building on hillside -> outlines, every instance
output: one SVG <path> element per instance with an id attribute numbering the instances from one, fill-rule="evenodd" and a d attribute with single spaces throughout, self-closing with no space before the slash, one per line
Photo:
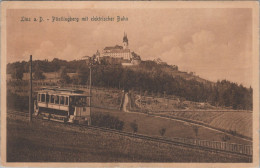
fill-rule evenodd
<path id="1" fill-rule="evenodd" d="M 85 64 L 89 64 L 91 61 L 91 60 L 95 59 L 95 55 L 91 56 L 93 57 L 89 56 L 84 56 L 79 60 L 83 60 L 87 63 Z"/>
<path id="2" fill-rule="evenodd" d="M 129 45 L 127 35 L 128 34 L 124 33 L 123 42 L 123 46 L 116 45 L 114 46 L 105 47 L 100 55 L 100 53 L 96 53 L 100 56 L 98 57 L 106 57 L 121 58 L 127 60 L 131 60 L 132 57 L 131 52 L 129 48 Z"/>
<path id="3" fill-rule="evenodd" d="M 163 65 L 167 65 L 167 63 L 162 61 L 160 58 L 156 58 L 155 60 L 154 58 L 154 62 L 156 62 L 158 64 Z"/>
<path id="4" fill-rule="evenodd" d="M 89 56 L 84 56 L 79 60 L 84 60 L 91 59 L 91 57 Z"/>
<path id="5" fill-rule="evenodd" d="M 122 58 L 126 60 L 130 60 L 132 58 L 131 55 L 130 49 L 127 49 L 126 47 L 126 49 L 122 46 L 117 45 L 113 47 L 106 47 L 104 48 L 102 53 L 102 57 L 107 57 Z"/>
<path id="6" fill-rule="evenodd" d="M 114 64 L 131 65 L 136 65 L 140 64 L 141 60 L 140 56 L 133 52 L 129 49 L 129 43 L 128 38 L 126 33 L 124 33 L 122 45 L 109 46 L 104 48 L 100 53 L 98 49 L 97 51 L 92 57 L 92 59 L 100 63 L 103 62 L 110 64 Z M 82 58 L 82 59 L 87 61 L 87 60 L 91 59 L 87 56 L 83 57 Z"/>
<path id="7" fill-rule="evenodd" d="M 106 47 L 103 49 L 101 53 L 98 52 L 95 54 L 98 60 L 103 57 L 110 57 L 114 58 L 123 59 L 124 61 L 125 62 L 130 63 L 135 59 L 140 59 L 140 57 L 138 58 L 134 57 L 129 47 L 129 41 L 126 33 L 124 33 L 123 39 L 122 46 L 118 45 Z M 137 62 L 136 60 L 135 62 Z"/>

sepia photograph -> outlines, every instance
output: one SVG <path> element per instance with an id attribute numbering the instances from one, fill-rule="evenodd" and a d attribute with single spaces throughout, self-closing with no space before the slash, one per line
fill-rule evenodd
<path id="1" fill-rule="evenodd" d="M 240 2 L 236 1 L 224 2 L 177 2 L 166 1 L 158 2 L 2 2 L 1 31 L 1 161 L 6 166 L 74 166 L 123 167 L 134 166 L 139 167 L 148 166 L 169 167 L 181 166 L 206 167 L 256 167 L 259 163 L 259 37 L 258 1 Z"/>

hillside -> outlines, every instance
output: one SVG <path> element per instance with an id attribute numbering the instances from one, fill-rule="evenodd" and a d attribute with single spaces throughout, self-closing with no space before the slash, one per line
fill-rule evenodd
<path id="1" fill-rule="evenodd" d="M 212 83 L 213 85 L 213 82 L 209 81 L 198 76 L 193 72 L 188 73 L 188 72 L 181 71 L 179 70 L 177 65 L 169 65 L 165 63 L 159 63 L 155 61 L 151 61 L 147 60 L 149 61 L 142 61 L 140 65 L 136 66 L 129 67 L 130 69 L 138 71 L 142 70 L 147 71 L 149 71 L 157 68 L 166 73 L 173 76 L 174 77 L 178 77 L 182 78 L 186 80 L 195 80 L 199 82 L 206 83 Z"/>
<path id="2" fill-rule="evenodd" d="M 121 90 L 139 92 L 140 95 L 147 95 L 160 97 L 171 96 L 176 96 L 181 99 L 191 101 L 208 103 L 213 106 L 221 106 L 235 109 L 252 110 L 252 96 L 253 92 L 252 88 L 247 88 L 241 85 L 224 80 L 216 83 L 211 82 L 189 73 L 179 71 L 177 66 L 175 66 L 164 64 L 159 64 L 154 61 L 142 61 L 139 65 L 123 67 L 121 64 L 106 64 L 95 63 L 92 67 L 92 84 L 96 87 L 109 88 L 113 88 Z M 84 60 L 72 61 L 67 61 L 56 59 L 50 62 L 46 60 L 42 61 L 37 60 L 33 62 L 34 79 L 50 83 L 64 85 L 64 84 L 85 85 L 89 85 L 89 77 L 90 71 L 89 66 Z M 28 79 L 24 73 L 28 72 L 28 63 L 24 62 L 17 62 L 7 65 L 7 73 L 12 74 L 7 78 L 10 79 L 24 80 Z M 51 81 L 50 76 L 55 76 L 54 81 Z"/>
<path id="3" fill-rule="evenodd" d="M 54 75 L 56 79 L 58 73 L 62 69 L 66 68 L 67 73 L 76 73 L 79 67 L 87 66 L 85 61 L 83 60 L 78 60 L 70 61 L 60 60 L 54 57 L 53 61 L 44 60 L 44 61 L 37 60 L 33 61 L 33 68 L 34 70 L 38 69 L 44 73 L 49 76 L 50 75 L 53 79 Z M 148 60 L 149 61 L 142 61 L 141 64 L 127 67 L 128 68 L 132 70 L 141 71 L 139 70 L 148 71 L 157 68 L 161 69 L 162 71 L 167 73 L 175 77 L 179 76 L 180 77 L 187 80 L 195 80 L 199 82 L 205 82 L 214 83 L 200 77 L 191 72 L 190 73 L 178 70 L 178 66 L 174 65 L 171 65 L 156 63 L 156 61 L 152 61 Z M 16 62 L 7 64 L 7 77 L 10 81 L 12 78 L 12 74 L 16 71 L 18 70 L 25 74 L 23 74 L 23 76 L 24 80 L 29 79 L 28 70 L 29 72 L 29 66 L 28 62 L 23 61 L 21 62 Z M 103 65 L 110 66 L 108 65 L 117 67 L 122 64 L 120 64 L 115 61 L 112 64 L 110 60 L 106 62 L 101 64 L 97 64 L 100 66 L 105 66 Z"/>

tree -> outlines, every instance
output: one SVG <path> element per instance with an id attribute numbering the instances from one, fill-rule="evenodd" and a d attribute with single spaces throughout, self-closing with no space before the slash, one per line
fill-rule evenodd
<path id="1" fill-rule="evenodd" d="M 163 136 L 164 136 L 165 132 L 166 132 L 166 128 L 163 128 L 159 130 L 160 135 Z"/>
<path id="2" fill-rule="evenodd" d="M 195 135 L 197 139 L 199 128 L 198 126 L 193 126 L 193 130 L 195 134 Z"/>
<path id="3" fill-rule="evenodd" d="M 38 80 L 42 80 L 45 79 L 45 75 L 44 77 L 43 72 L 41 69 L 43 68 L 40 67 L 40 63 L 36 63 L 34 70 L 35 69 L 34 77 L 33 75 L 34 79 Z"/>
<path id="4" fill-rule="evenodd" d="M 11 77 L 14 79 L 18 80 L 22 80 L 23 78 L 23 71 L 20 69 L 16 68 L 15 71 L 12 72 Z"/>
<path id="5" fill-rule="evenodd" d="M 60 76 L 60 82 L 64 84 L 67 84 L 71 82 L 71 80 L 67 73 L 66 69 L 63 69 Z"/>
<path id="6" fill-rule="evenodd" d="M 77 85 L 79 83 L 78 76 L 73 76 L 71 79 L 71 83 L 75 85 Z"/>
<path id="7" fill-rule="evenodd" d="M 230 140 L 230 137 L 228 135 L 224 135 L 223 137 L 222 135 L 222 141 L 224 141 L 225 142 Z"/>
<path id="8" fill-rule="evenodd" d="M 34 74 L 34 79 L 38 80 L 42 80 L 45 79 L 45 76 L 41 70 L 37 69 L 36 70 Z"/>
<path id="9" fill-rule="evenodd" d="M 87 84 L 88 79 L 89 75 L 89 67 L 86 67 L 85 65 L 80 67 L 79 67 L 77 71 L 78 80 L 79 84 L 83 85 Z"/>
<path id="10" fill-rule="evenodd" d="M 130 127 L 131 127 L 134 133 L 136 133 L 138 130 L 138 126 L 136 122 L 136 120 L 134 120 L 131 124 L 130 122 Z"/>

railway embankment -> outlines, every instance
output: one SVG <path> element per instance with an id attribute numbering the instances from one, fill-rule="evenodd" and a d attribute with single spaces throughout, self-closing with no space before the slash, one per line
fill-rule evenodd
<path id="1" fill-rule="evenodd" d="M 232 155 L 223 153 L 217 153 L 175 145 L 163 143 L 116 134 L 99 130 L 81 128 L 53 122 L 46 122 L 38 120 L 34 120 L 30 125 L 24 116 L 8 115 L 7 120 L 7 161 L 12 162 L 40 161 L 61 162 L 115 162 L 113 161 L 122 162 L 251 162 L 250 158 L 243 156 Z"/>

